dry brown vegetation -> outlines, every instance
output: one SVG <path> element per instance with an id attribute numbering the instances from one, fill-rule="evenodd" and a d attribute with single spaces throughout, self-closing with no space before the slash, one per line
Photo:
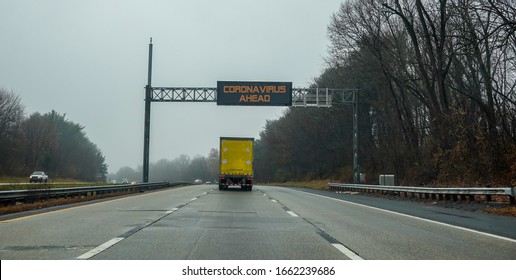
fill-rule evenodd
<path id="1" fill-rule="evenodd" d="M 516 206 L 506 206 L 508 207 L 493 208 L 482 210 L 480 211 L 487 213 L 505 216 L 511 216 L 516 217 Z"/>
<path id="2" fill-rule="evenodd" d="M 117 193 L 100 195 L 88 196 L 84 196 L 69 198 L 63 198 L 49 199 L 40 201 L 28 202 L 17 202 L 12 204 L 0 205 L 0 215 L 10 214 L 15 213 L 34 210 L 52 207 L 72 204 L 76 203 L 89 201 L 103 199 L 113 197 L 121 196 L 133 193 L 131 192 L 127 192 L 123 193 Z"/>

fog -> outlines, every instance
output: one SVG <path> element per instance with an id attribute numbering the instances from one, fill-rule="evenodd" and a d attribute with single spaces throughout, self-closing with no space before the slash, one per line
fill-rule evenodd
<path id="1" fill-rule="evenodd" d="M 85 126 L 86 135 L 104 153 L 109 172 L 117 172 L 123 165 L 135 168 L 143 163 L 144 88 L 147 82 L 148 44 L 152 36 L 154 45 L 152 86 L 216 87 L 217 81 L 277 81 L 292 82 L 294 87 L 307 87 L 324 69 L 328 43 L 327 26 L 333 13 L 337 12 L 341 1 L 332 0 L 318 1 L 283 0 L 237 1 L 81 1 L 59 0 L 51 1 L 5 0 L 0 2 L 0 87 L 13 91 L 21 97 L 27 116 L 35 112 L 46 113 L 54 109 L 74 122 Z M 198 155 L 207 156 L 211 148 L 218 147 L 219 136 L 258 137 L 267 120 L 278 119 L 285 107 L 250 107 L 218 106 L 214 103 L 152 103 L 150 147 L 150 161 L 155 162 L 163 158 L 173 159 L 183 154 L 192 157 Z"/>

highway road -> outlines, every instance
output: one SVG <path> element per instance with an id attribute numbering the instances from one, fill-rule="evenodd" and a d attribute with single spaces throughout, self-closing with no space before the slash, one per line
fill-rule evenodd
<path id="1" fill-rule="evenodd" d="M 237 190 L 221 191 L 214 185 L 195 185 L 145 193 L 67 207 L 41 210 L 23 214 L 0 216 L 0 259 L 5 260 L 57 260 L 68 259 L 123 260 L 128 259 L 149 260 L 346 260 L 350 259 L 381 260 L 465 260 L 516 259 L 516 218 L 496 216 L 370 197 L 319 191 L 305 191 L 297 189 L 268 186 L 256 186 L 251 193 Z"/>

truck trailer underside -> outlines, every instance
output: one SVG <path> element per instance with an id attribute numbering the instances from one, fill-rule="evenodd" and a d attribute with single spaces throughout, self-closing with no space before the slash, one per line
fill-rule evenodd
<path id="1" fill-rule="evenodd" d="M 253 178 L 251 177 L 234 176 L 228 175 L 221 175 L 219 178 L 219 190 L 226 190 L 231 186 L 240 186 L 242 190 L 247 191 L 252 191 L 253 183 Z"/>

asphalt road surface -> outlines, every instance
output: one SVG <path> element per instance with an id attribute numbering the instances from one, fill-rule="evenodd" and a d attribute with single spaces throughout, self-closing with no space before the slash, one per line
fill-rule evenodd
<path id="1" fill-rule="evenodd" d="M 149 260 L 338 260 L 355 259 L 378 260 L 463 260 L 516 259 L 516 218 L 423 206 L 419 204 L 319 191 L 308 192 L 295 189 L 256 185 L 251 193 L 237 190 L 221 191 L 213 185 L 197 185 L 151 192 L 57 209 L 48 209 L 23 214 L 0 216 L 0 260 L 21 259 L 35 260 L 88 259 L 121 260 L 127 259 Z"/>

